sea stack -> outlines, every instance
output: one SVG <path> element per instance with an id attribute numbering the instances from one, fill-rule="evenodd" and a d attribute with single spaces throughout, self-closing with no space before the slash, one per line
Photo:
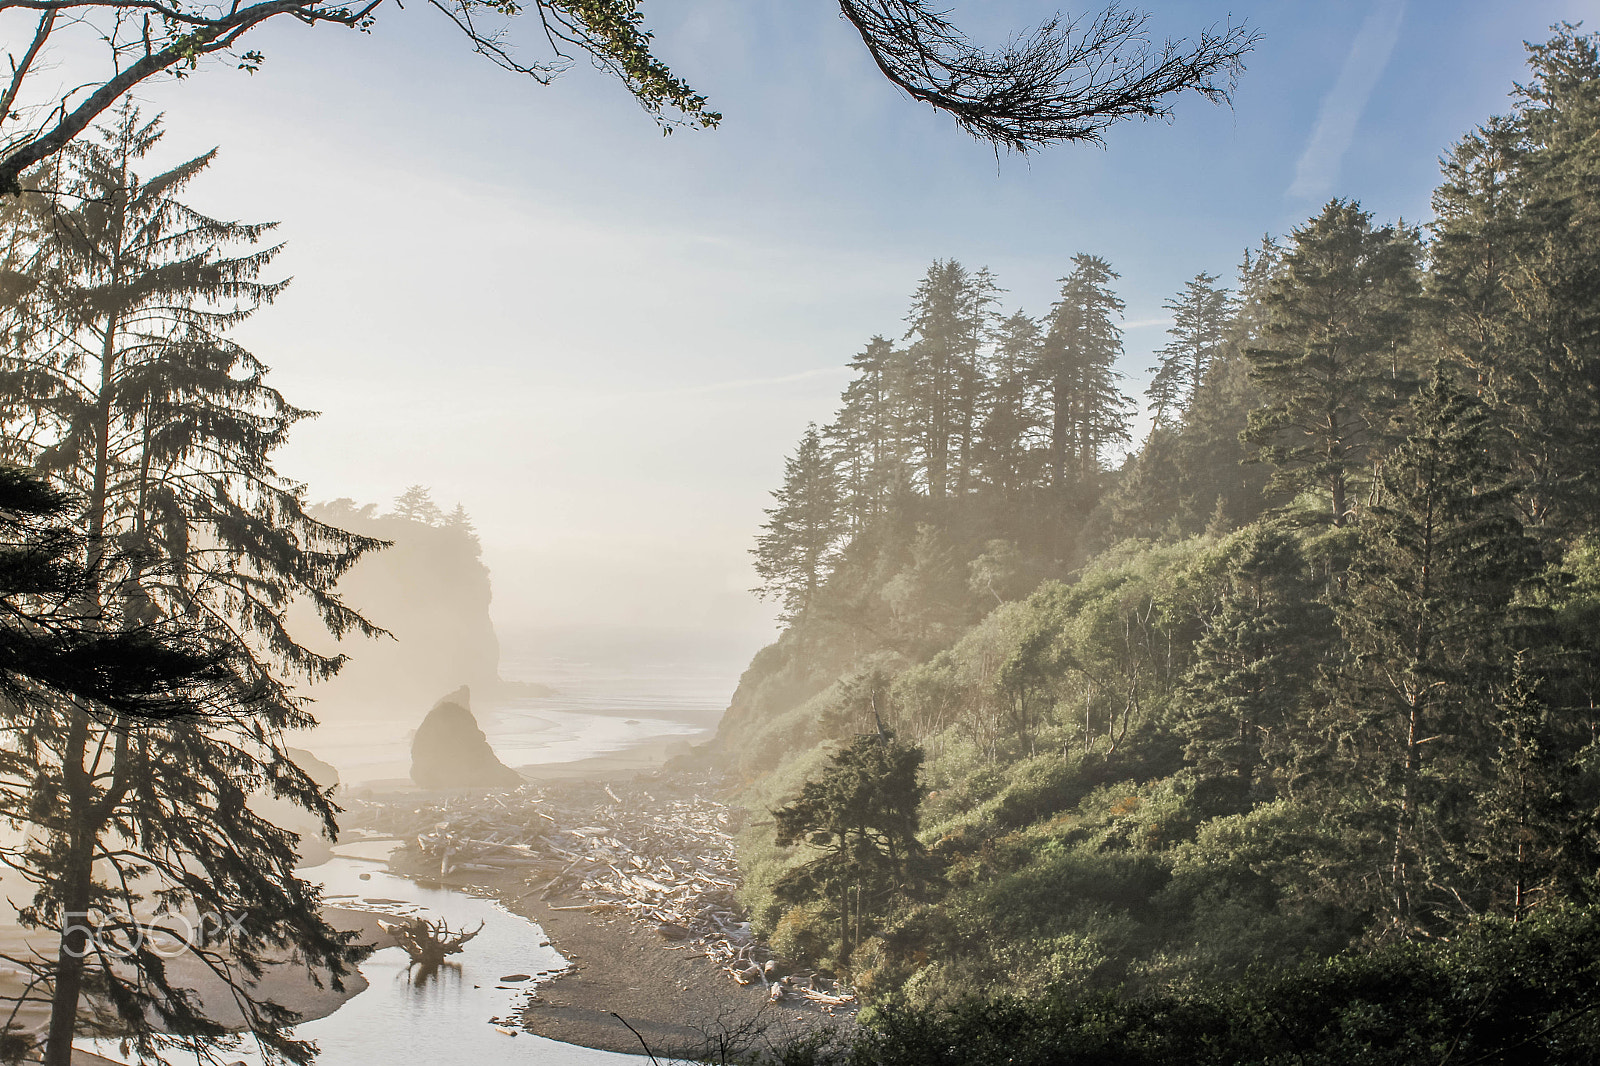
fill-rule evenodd
<path id="1" fill-rule="evenodd" d="M 420 787 L 432 789 L 455 788 L 515 787 L 524 783 L 524 778 L 499 761 L 470 709 L 470 690 L 465 685 L 437 701 L 417 730 L 413 741 L 411 778 Z"/>

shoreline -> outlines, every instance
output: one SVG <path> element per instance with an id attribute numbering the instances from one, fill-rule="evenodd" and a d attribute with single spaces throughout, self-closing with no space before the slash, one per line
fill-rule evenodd
<path id="1" fill-rule="evenodd" d="M 528 1003 L 514 1015 L 521 1030 L 563 1042 L 623 1054 L 709 1058 L 719 1062 L 736 1047 L 760 1050 L 824 1029 L 847 1029 L 853 1022 L 853 1009 L 826 1007 L 792 994 L 773 1002 L 766 982 L 736 983 L 723 963 L 693 941 L 670 936 L 655 923 L 634 921 L 626 914 L 564 892 L 549 893 L 546 884 L 554 869 L 456 870 L 441 879 L 433 863 L 406 862 L 402 853 L 391 858 L 390 872 L 416 880 L 494 899 L 512 914 L 537 924 L 549 944 L 571 963 L 567 969 L 540 983 Z M 585 785 L 596 789 L 635 783 L 661 796 L 683 786 L 662 770 L 659 754 L 634 749 L 566 764 L 548 764 L 530 784 Z M 415 790 L 402 793 L 408 801 L 426 794 Z"/>

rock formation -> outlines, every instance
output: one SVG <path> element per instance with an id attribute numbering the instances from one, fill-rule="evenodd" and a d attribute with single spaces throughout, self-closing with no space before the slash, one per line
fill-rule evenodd
<path id="1" fill-rule="evenodd" d="M 463 686 L 437 702 L 417 730 L 412 745 L 411 779 L 422 788 L 457 788 L 514 787 L 523 783 L 522 777 L 501 762 L 492 749 L 470 709 L 470 688 Z"/>
<path id="2" fill-rule="evenodd" d="M 340 779 L 337 769 L 330 764 L 318 758 L 312 753 L 301 748 L 287 747 L 285 751 L 289 758 L 319 786 L 324 789 L 339 785 Z"/>

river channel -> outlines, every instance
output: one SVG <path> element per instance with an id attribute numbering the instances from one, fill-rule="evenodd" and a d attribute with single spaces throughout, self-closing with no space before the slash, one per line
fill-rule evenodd
<path id="1" fill-rule="evenodd" d="M 538 925 L 508 912 L 496 902 L 449 889 L 425 886 L 387 873 L 381 864 L 346 853 L 301 874 L 324 885 L 328 905 L 404 916 L 422 911 L 432 918 L 444 918 L 452 929 L 484 926 L 482 933 L 457 957 L 461 961 L 416 984 L 406 953 L 396 946 L 377 951 L 359 967 L 370 986 L 332 1014 L 296 1027 L 296 1035 L 319 1044 L 318 1066 L 484 1066 L 488 1064 L 555 1066 L 636 1066 L 647 1059 L 581 1047 L 518 1031 L 511 1020 L 538 984 L 566 967 L 567 961 L 551 947 L 540 945 L 546 939 Z M 257 1065 L 262 1060 L 253 1045 L 225 1054 L 224 1059 Z M 78 1046 L 121 1061 L 114 1043 L 82 1041 Z M 349 845 L 349 852 L 374 855 L 371 841 Z M 527 974 L 537 979 L 505 986 L 500 977 Z"/>

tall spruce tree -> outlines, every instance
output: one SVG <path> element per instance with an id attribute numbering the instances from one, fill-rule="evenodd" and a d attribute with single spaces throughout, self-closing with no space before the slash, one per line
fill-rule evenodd
<path id="1" fill-rule="evenodd" d="M 1193 404 L 1208 377 L 1211 367 L 1220 356 L 1229 325 L 1231 305 L 1229 289 L 1216 287 L 1217 275 L 1201 272 L 1188 282 L 1183 293 L 1162 306 L 1173 313 L 1174 322 L 1167 332 L 1174 339 L 1155 353 L 1161 361 L 1150 370 L 1153 376 L 1148 390 L 1154 423 L 1162 425 L 1181 419 Z"/>
<path id="2" fill-rule="evenodd" d="M 1268 317 L 1261 346 L 1248 349 L 1253 379 L 1262 391 L 1265 405 L 1252 413 L 1243 439 L 1277 469 L 1268 489 L 1293 495 L 1312 491 L 1324 498 L 1318 516 L 1337 528 L 1350 524 L 1373 447 L 1381 440 L 1389 415 L 1411 390 L 1403 358 L 1413 309 L 1408 302 L 1417 290 L 1418 243 L 1414 231 L 1392 225 L 1374 228 L 1370 214 L 1354 203 L 1335 199 L 1314 219 L 1293 231 L 1291 244 L 1265 302 Z"/>
<path id="3" fill-rule="evenodd" d="M 0 466 L 0 702 L 6 716 L 23 715 L 66 699 L 129 721 L 152 721 L 204 713 L 227 694 L 232 677 L 227 665 L 233 651 L 213 633 L 198 632 L 167 622 L 107 626 L 104 612 L 85 613 L 84 596 L 97 579 L 86 567 L 87 539 L 73 524 L 73 500 L 32 473 Z"/>
<path id="4" fill-rule="evenodd" d="M 1364 519 L 1347 593 L 1336 608 L 1349 659 L 1340 670 L 1335 728 L 1346 773 L 1338 785 L 1355 804 L 1355 819 L 1386 870 L 1380 912 L 1400 936 L 1431 927 L 1443 913 L 1459 910 L 1464 873 L 1447 843 L 1471 829 L 1471 794 L 1483 787 L 1481 753 L 1493 749 L 1486 725 L 1493 720 L 1491 682 L 1509 674 L 1516 649 L 1512 598 L 1537 567 L 1537 552 L 1510 506 L 1511 489 L 1487 454 L 1488 416 L 1480 401 L 1458 389 L 1441 367 L 1411 405 L 1407 438 L 1387 457 L 1378 479 L 1377 501 Z"/>
<path id="5" fill-rule="evenodd" d="M 756 571 L 764 582 L 756 591 L 781 603 L 788 617 L 799 616 L 811 605 L 835 564 L 840 543 L 849 529 L 840 496 L 837 474 L 815 425 L 808 427 L 794 455 L 787 460 L 783 487 L 771 493 L 778 506 L 767 510 L 768 519 L 753 551 Z"/>
<path id="6" fill-rule="evenodd" d="M 954 259 L 934 261 L 917 289 L 907 318 L 909 406 L 917 431 L 925 491 L 931 499 L 965 495 L 973 486 L 973 450 L 985 387 L 982 349 L 997 289 L 986 267 L 973 275 Z"/>
<path id="7" fill-rule="evenodd" d="M 1317 588 L 1296 539 L 1276 526 L 1263 523 L 1237 535 L 1229 550 L 1219 604 L 1206 620 L 1205 632 L 1193 647 L 1194 662 L 1183 683 L 1185 756 L 1194 763 L 1199 777 L 1238 803 L 1270 797 L 1274 782 L 1261 782 L 1262 770 L 1269 763 L 1285 766 L 1333 630 L 1331 612 L 1316 601 Z"/>
<path id="8" fill-rule="evenodd" d="M 1431 283 L 1446 349 L 1471 371 L 1499 426 L 1496 447 L 1523 483 L 1519 498 L 1531 524 L 1558 539 L 1593 528 L 1600 513 L 1600 270 L 1600 150 L 1592 133 L 1600 122 L 1600 37 L 1562 25 L 1548 42 L 1529 46 L 1531 78 L 1516 89 L 1512 115 L 1492 120 L 1459 142 L 1444 160 L 1444 179 L 1435 193 Z"/>
<path id="9" fill-rule="evenodd" d="M 305 415 L 265 383 L 266 367 L 227 337 L 227 331 L 283 288 L 256 280 L 277 249 L 259 247 L 231 257 L 229 247 L 256 243 L 270 227 L 216 220 L 182 204 L 177 195 L 212 161 L 209 154 L 144 180 L 134 170 L 160 139 L 160 127 L 124 105 L 113 124 L 68 149 L 43 185 L 56 192 L 24 198 L 35 243 L 19 266 L 0 368 L 0 408 L 7 459 L 31 465 L 81 498 L 90 584 L 80 606 L 108 629 L 163 623 L 222 633 L 232 654 L 226 701 L 215 713 L 144 725 L 64 699 L 19 719 L 7 737 L 0 777 L 0 814 L 26 828 L 26 841 L 10 858 L 39 888 L 20 919 L 58 939 L 58 950 L 27 963 L 52 1006 L 45 1062 L 65 1066 L 75 1032 L 131 1035 L 143 1056 L 174 1046 L 198 1053 L 233 1039 L 163 965 L 142 910 L 159 902 L 161 937 L 193 953 L 232 990 L 248 1030 L 272 1056 L 305 1062 L 313 1049 L 288 1035 L 294 1014 L 271 1002 L 255 983 L 267 954 L 291 949 L 338 984 L 352 957 L 348 941 L 318 915 L 318 891 L 296 876 L 295 836 L 254 814 L 248 800 L 265 792 L 314 813 L 332 835 L 334 807 L 285 751 L 284 732 L 315 724 L 288 682 L 330 676 L 343 661 L 305 648 L 284 625 L 290 599 L 308 601 L 333 633 L 376 631 L 338 599 L 334 584 L 374 542 L 307 517 L 296 485 L 275 472 L 270 456 Z M 194 933 L 192 918 L 226 918 L 231 933 L 219 944 Z"/>
<path id="10" fill-rule="evenodd" d="M 842 481 L 843 505 L 850 521 L 852 535 L 860 535 L 884 509 L 892 496 L 910 481 L 910 429 L 906 424 L 906 406 L 909 392 L 907 355 L 882 336 L 874 336 L 850 364 L 855 376 L 845 388 L 835 420 L 827 428 L 826 437 Z"/>
<path id="11" fill-rule="evenodd" d="M 1000 493 L 1002 499 L 1014 500 L 1024 488 L 1038 483 L 1040 454 L 1035 438 L 1043 423 L 1033 379 L 1043 337 L 1038 321 L 1018 310 L 999 323 L 995 329 L 987 376 L 991 384 L 976 449 L 978 471 L 985 483 Z"/>
<path id="12" fill-rule="evenodd" d="M 1101 257 L 1081 253 L 1073 257 L 1073 271 L 1060 281 L 1061 291 L 1052 307 L 1040 356 L 1038 376 L 1046 397 L 1050 433 L 1048 457 L 1050 485 L 1060 493 L 1079 485 L 1089 490 L 1097 482 L 1105 449 L 1129 440 L 1128 413 L 1131 402 L 1118 390 L 1115 363 L 1123 351 L 1120 320 L 1125 304 L 1109 287 L 1119 276 Z"/>

